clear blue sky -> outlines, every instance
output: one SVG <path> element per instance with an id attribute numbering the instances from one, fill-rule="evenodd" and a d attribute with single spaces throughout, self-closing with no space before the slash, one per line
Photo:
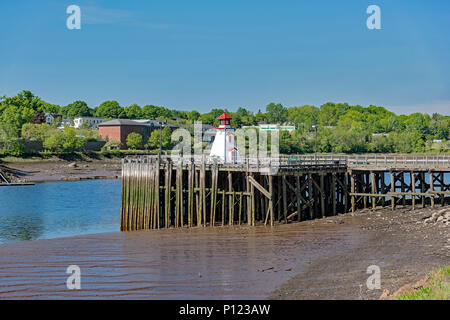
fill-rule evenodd
<path id="1" fill-rule="evenodd" d="M 134 103 L 162 105 L 172 108 L 205 112 L 214 107 L 225 107 L 232 111 L 243 106 L 255 111 L 271 102 L 279 102 L 289 107 L 306 104 L 320 105 L 329 101 L 364 105 L 381 105 L 402 114 L 416 111 L 450 113 L 450 0 L 345 1 L 327 0 L 308 1 L 224 0 L 105 1 L 63 0 L 19 0 L 0 2 L 0 95 L 13 95 L 26 88 L 47 101 L 62 105 L 81 99 L 93 107 L 105 100 L 116 100 L 124 106 Z M 80 5 L 82 13 L 82 30 L 66 29 L 66 7 L 71 4 Z M 366 25 L 366 9 L 371 3 L 381 7 L 382 30 L 367 30 Z"/>

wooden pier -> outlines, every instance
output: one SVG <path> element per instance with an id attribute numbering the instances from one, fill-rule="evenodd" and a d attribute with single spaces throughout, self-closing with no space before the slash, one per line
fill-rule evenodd
<path id="1" fill-rule="evenodd" d="M 258 159 L 255 163 L 250 160 L 236 164 L 222 164 L 201 160 L 196 162 L 193 158 L 174 160 L 149 156 L 124 158 L 122 177 L 122 195 L 121 230 L 125 231 L 174 227 L 219 226 L 242 224 L 253 226 L 258 223 L 273 225 L 278 222 L 297 221 L 346 212 L 350 205 L 347 184 L 348 175 L 345 162 L 325 160 L 306 164 L 299 161 L 298 163 L 274 162 Z"/>
<path id="2" fill-rule="evenodd" d="M 356 159 L 344 156 L 313 157 L 309 156 L 293 156 L 276 159 L 245 159 L 238 163 L 219 163 L 203 158 L 183 157 L 175 158 L 152 156 L 129 156 L 123 160 L 121 212 L 121 231 L 128 231 L 148 229 L 212 226 L 244 225 L 287 223 L 291 221 L 300 221 L 344 213 L 362 208 L 375 208 L 379 206 L 391 206 L 393 210 L 398 204 L 427 205 L 446 204 L 450 197 L 450 185 L 447 181 L 450 170 L 450 158 L 437 159 L 434 163 L 429 159 L 423 164 L 395 159 L 395 165 L 386 160 Z"/>

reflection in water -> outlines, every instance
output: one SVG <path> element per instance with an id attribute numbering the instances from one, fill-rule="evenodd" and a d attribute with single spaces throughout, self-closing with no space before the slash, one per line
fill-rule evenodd
<path id="1" fill-rule="evenodd" d="M 42 234 L 44 229 L 43 226 L 43 220 L 41 216 L 34 216 L 30 217 L 25 215 L 16 215 L 14 216 L 5 216 L 7 217 L 0 216 L 0 242 L 5 242 L 1 240 L 6 240 L 6 242 L 22 241 L 27 240 L 35 240 L 39 238 Z"/>
<path id="2" fill-rule="evenodd" d="M 92 180 L 90 181 L 64 182 L 43 183 L 30 187 L 6 187 L 0 188 L 0 244 L 11 242 L 73 236 L 87 234 L 118 231 L 120 220 L 120 180 Z"/>

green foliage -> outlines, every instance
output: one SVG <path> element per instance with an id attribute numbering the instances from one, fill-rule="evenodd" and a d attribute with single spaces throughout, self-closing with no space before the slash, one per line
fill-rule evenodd
<path id="1" fill-rule="evenodd" d="M 102 103 L 96 108 L 95 115 L 96 117 L 111 118 L 125 118 L 126 116 L 124 109 L 121 107 L 117 101 L 106 101 Z"/>
<path id="2" fill-rule="evenodd" d="M 287 116 L 288 114 L 287 109 L 280 104 L 271 103 L 266 106 L 267 120 L 271 123 L 283 123 L 287 120 Z"/>
<path id="3" fill-rule="evenodd" d="M 76 101 L 66 106 L 61 108 L 61 113 L 63 114 L 64 118 L 69 118 L 71 119 L 79 117 L 88 117 L 93 115 L 93 110 L 89 108 L 86 102 L 82 101 Z"/>
<path id="4" fill-rule="evenodd" d="M 83 151 L 87 141 L 85 137 L 80 137 L 75 128 L 65 127 L 64 132 L 59 131 L 47 137 L 44 142 L 44 148 L 49 151 L 61 153 L 66 152 Z"/>
<path id="5" fill-rule="evenodd" d="M 175 117 L 180 114 L 174 114 L 174 112 L 164 107 L 157 106 L 151 105 L 145 105 L 142 109 L 142 117 L 146 119 L 171 118 Z"/>
<path id="6" fill-rule="evenodd" d="M 193 121 L 197 121 L 200 117 L 201 115 L 198 111 L 194 110 L 189 112 L 188 111 L 187 118 L 193 122 Z"/>
<path id="7" fill-rule="evenodd" d="M 143 142 L 142 135 L 134 132 L 128 135 L 126 140 L 127 142 L 127 146 L 131 149 L 141 149 L 143 146 Z"/>
<path id="8" fill-rule="evenodd" d="M 5 141 L 2 143 L 2 147 L 1 152 L 3 156 L 10 156 L 19 157 L 25 154 L 25 150 L 23 142 L 17 139 L 13 139 L 11 140 Z"/>
<path id="9" fill-rule="evenodd" d="M 77 131 L 77 135 L 81 134 L 83 139 L 75 140 L 61 134 L 54 126 L 32 124 L 36 119 L 36 113 L 60 113 L 66 118 L 95 115 L 107 119 L 119 118 L 138 119 L 155 119 L 168 122 L 180 126 L 185 126 L 197 121 L 212 125 L 218 125 L 216 118 L 226 111 L 232 118 L 231 124 L 235 127 L 251 126 L 261 123 L 284 123 L 295 125 L 297 129 L 289 133 L 280 133 L 280 145 L 282 153 L 309 153 L 314 151 L 315 139 L 314 125 L 318 124 L 318 139 L 317 143 L 319 152 L 385 152 L 411 153 L 416 152 L 449 152 L 449 146 L 447 142 L 441 144 L 437 142 L 433 143 L 435 139 L 446 141 L 450 139 L 450 117 L 435 113 L 431 116 L 419 113 L 398 116 L 382 107 L 370 105 L 367 109 L 359 105 L 352 106 L 346 103 L 338 103 L 328 102 L 318 108 L 310 105 L 296 106 L 285 108 L 282 104 L 271 103 L 267 105 L 265 113 L 260 110 L 255 113 L 241 107 L 234 112 L 219 108 L 215 108 L 208 112 L 202 114 L 195 110 L 191 111 L 172 110 L 162 106 L 146 105 L 142 108 L 137 103 L 124 108 L 116 101 L 104 101 L 93 111 L 84 101 L 76 101 L 62 108 L 44 101 L 29 91 L 24 90 L 13 97 L 0 97 L 0 142 L 8 142 L 20 139 L 44 141 L 50 149 L 68 150 L 77 148 L 74 141 L 99 139 L 98 132 L 85 128 Z M 147 147 L 159 148 L 159 130 L 152 132 Z M 163 149 L 171 146 L 169 127 L 163 133 Z"/>
<path id="10" fill-rule="evenodd" d="M 120 150 L 121 145 L 120 141 L 112 140 L 110 141 L 109 141 L 103 146 L 101 151 L 104 152 L 116 150 Z"/>
<path id="11" fill-rule="evenodd" d="M 407 293 L 396 297 L 396 300 L 450 300 L 450 284 L 449 280 L 450 274 L 450 266 L 445 266 L 433 272 L 429 276 L 428 282 L 425 286 L 421 287 L 410 293 Z"/>
<path id="12" fill-rule="evenodd" d="M 20 137 L 21 129 L 23 124 L 31 121 L 35 114 L 33 110 L 27 107 L 20 108 L 14 105 L 10 105 L 5 107 L 0 117 L 0 131 L 2 131 L 4 136 L 11 138 L 16 138 Z"/>
<path id="13" fill-rule="evenodd" d="M 126 118 L 131 119 L 141 119 L 143 115 L 143 114 L 142 110 L 140 106 L 136 104 L 134 104 L 130 106 L 125 108 L 125 110 Z"/>
<path id="14" fill-rule="evenodd" d="M 161 133 L 161 140 L 162 148 L 164 149 L 168 149 L 172 147 L 171 135 L 172 131 L 169 127 L 164 127 Z M 151 135 L 147 144 L 147 147 L 158 149 L 159 149 L 160 145 L 160 130 L 154 130 L 151 134 Z"/>
<path id="15" fill-rule="evenodd" d="M 44 142 L 45 138 L 50 134 L 52 127 L 46 123 L 40 124 L 38 124 L 27 123 L 22 126 L 21 133 L 22 138 L 29 140 L 32 140 Z"/>

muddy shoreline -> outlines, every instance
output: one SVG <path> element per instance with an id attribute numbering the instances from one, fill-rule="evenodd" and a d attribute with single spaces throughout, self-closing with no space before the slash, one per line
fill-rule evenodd
<path id="1" fill-rule="evenodd" d="M 181 229 L 102 234 L 0 245 L 0 298 L 51 299 L 101 299 L 105 298 L 120 299 L 378 299 L 384 289 L 394 291 L 406 283 L 414 283 L 433 269 L 450 263 L 450 224 L 441 222 L 426 223 L 425 219 L 442 208 L 412 210 L 407 206 L 393 212 L 388 208 L 343 215 L 316 220 L 277 226 L 273 228 L 261 226 L 253 227 L 228 227 Z M 73 263 L 79 265 L 83 274 L 82 291 L 68 291 L 65 286 L 66 277 L 65 268 Z M 378 265 L 381 270 L 381 290 L 368 290 L 365 284 L 369 276 L 366 271 L 369 265 Z"/>
<path id="2" fill-rule="evenodd" d="M 115 158 L 110 159 L 106 158 L 96 159 L 66 160 L 55 158 L 44 160 L 41 159 L 7 162 L 1 163 L 5 170 L 7 170 L 13 182 L 43 182 L 66 181 L 73 181 L 99 179 L 119 179 L 121 176 L 121 159 Z"/>
<path id="3" fill-rule="evenodd" d="M 352 252 L 344 253 L 338 252 L 334 255 L 320 259 L 311 264 L 308 270 L 297 275 L 285 283 L 269 296 L 272 299 L 378 299 L 384 290 L 394 292 L 405 284 L 412 284 L 423 278 L 432 270 L 450 264 L 450 224 L 445 222 L 427 223 L 426 220 L 434 213 L 442 210 L 441 206 L 435 209 L 427 208 L 413 210 L 409 207 L 403 207 L 392 211 L 388 209 L 367 210 L 358 212 L 354 215 L 349 214 L 330 218 L 330 220 L 345 224 L 350 220 L 367 236 Z M 381 276 L 381 288 L 377 290 L 368 290 L 366 283 L 368 277 L 367 268 L 372 265 L 380 266 Z M 323 223 L 319 221 L 312 223 Z"/>

